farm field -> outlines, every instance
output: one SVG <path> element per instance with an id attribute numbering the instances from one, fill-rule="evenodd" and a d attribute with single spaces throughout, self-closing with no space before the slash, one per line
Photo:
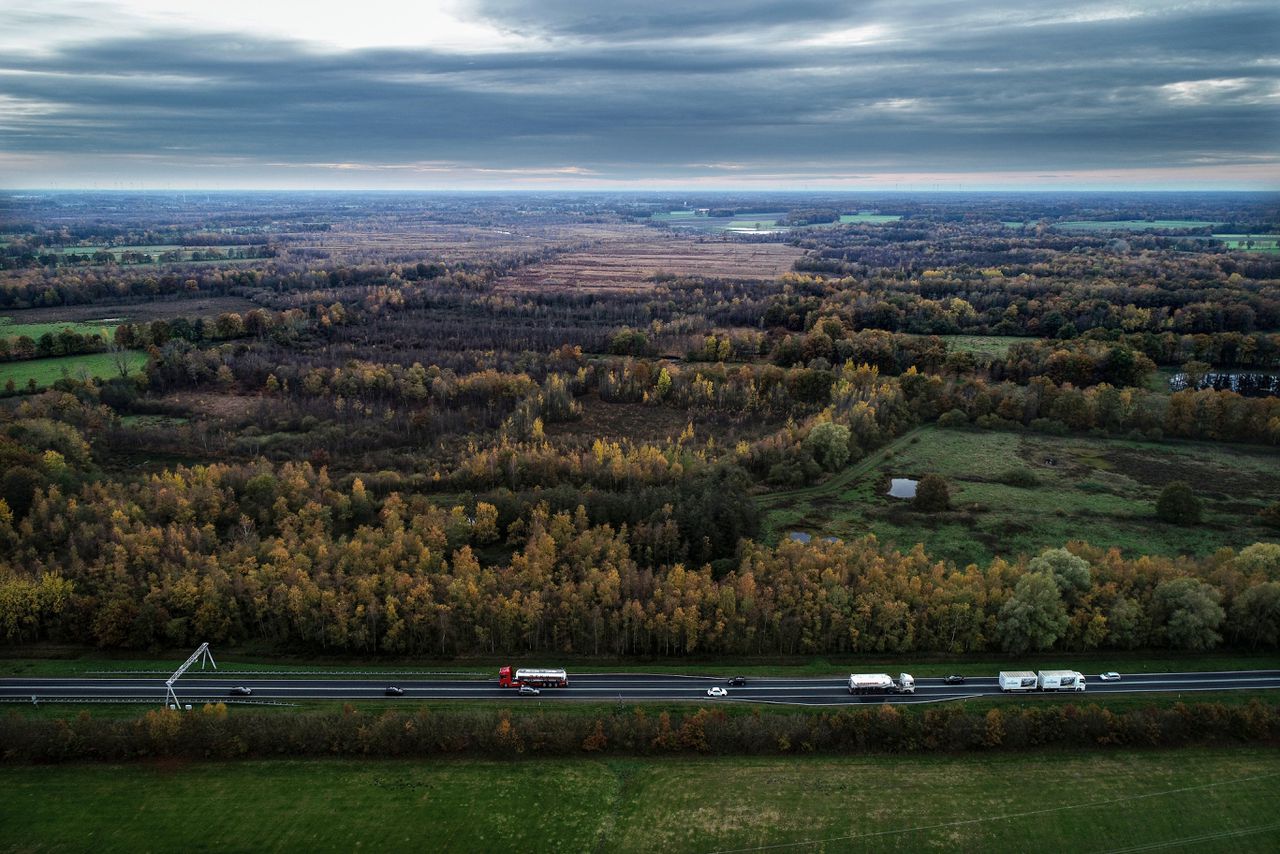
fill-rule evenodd
<path id="1" fill-rule="evenodd" d="M 207 246 L 203 245 L 158 244 L 154 245 L 108 246 L 99 245 L 87 246 L 72 246 L 51 248 L 45 251 L 51 254 L 63 256 L 90 257 L 100 252 L 109 252 L 118 263 L 126 252 L 152 256 L 152 263 L 158 263 L 160 254 L 174 253 L 183 261 L 191 260 L 193 253 L 207 253 L 215 251 L 225 256 L 236 251 L 241 251 L 251 248 L 250 244 Z"/>
<path id="2" fill-rule="evenodd" d="M 1064 221 L 1047 223 L 1052 228 L 1065 231 L 1086 231 L 1127 230 L 1132 231 L 1193 229 L 1217 226 L 1223 223 L 1198 220 L 1119 220 L 1097 221 L 1082 220 L 1084 221 Z M 1024 226 L 1035 226 L 1035 222 L 1002 221 L 1002 225 L 1011 228 L 1020 228 Z"/>
<path id="3" fill-rule="evenodd" d="M 735 214 L 732 218 L 697 216 L 694 211 L 672 211 L 651 214 L 651 222 L 664 223 L 683 229 L 706 231 L 732 231 L 773 230 L 788 231 L 827 227 L 831 224 L 822 223 L 804 226 L 779 225 L 779 221 L 786 217 L 787 211 Z M 839 224 L 883 224 L 902 220 L 901 216 L 861 212 L 854 214 L 841 214 Z"/>
<path id="4" fill-rule="evenodd" d="M 243 313 L 263 306 L 248 299 L 232 296 L 214 296 L 197 298 L 162 300 L 143 303 L 107 303 L 22 309 L 9 312 L 8 317 L 13 326 L 28 326 L 43 325 L 59 330 L 70 324 L 79 330 L 82 325 L 98 329 L 107 322 L 113 329 L 116 324 L 126 322 L 140 323 L 176 317 L 212 317 L 229 312 Z M 4 327 L 0 327 L 0 335 L 23 334 L 6 332 Z"/>
<path id="5" fill-rule="evenodd" d="M 106 378 L 119 375 L 116 356 L 110 353 L 93 354 L 32 360 L 17 362 L 0 363 L 0 388 L 12 380 L 19 389 L 26 387 L 29 380 L 34 378 L 38 387 L 47 387 L 66 375 L 77 379 L 83 376 Z M 129 360 L 130 372 L 139 370 L 146 364 L 147 356 L 139 352 L 128 352 L 125 357 Z"/>
<path id="6" fill-rule="evenodd" d="M 103 320 L 87 322 L 16 323 L 12 316 L 0 316 L 0 338 L 16 338 L 24 335 L 36 341 L 46 333 L 56 335 L 69 327 L 77 333 L 86 336 L 96 334 L 109 341 L 116 327 L 118 318 L 111 321 Z"/>
<path id="7" fill-rule="evenodd" d="M 1280 795 L 1280 754 L 1265 749 L 1221 748 L 1152 752 L 1122 751 L 1052 755 L 1053 773 L 1046 773 L 1047 755 L 751 758 L 457 761 L 253 761 L 234 763 L 157 762 L 122 765 L 13 766 L 0 768 L 0 822 L 5 828 L 3 851 L 81 851 L 89 839 L 95 851 L 178 850 L 284 850 L 337 851 L 389 849 L 567 851 L 728 851 L 768 845 L 804 845 L 806 850 L 909 851 L 942 848 L 972 851 L 1057 850 L 1066 838 L 1075 850 L 1125 850 L 1138 844 L 1243 852 L 1271 851 L 1278 826 L 1270 807 Z"/>
<path id="8" fill-rule="evenodd" d="M 1257 524 L 1256 513 L 1273 500 L 1274 475 L 1280 456 L 1268 449 L 1201 443 L 1156 443 L 1010 432 L 952 431 L 932 427 L 919 430 L 817 487 L 762 496 L 767 534 L 777 539 L 794 530 L 849 539 L 870 533 L 903 549 L 921 541 L 929 554 L 961 563 L 989 561 L 994 555 L 1030 554 L 1080 538 L 1096 546 L 1120 548 L 1126 554 L 1208 554 L 1220 547 L 1240 548 L 1261 540 L 1275 540 L 1274 532 Z M 892 477 L 918 478 L 928 473 L 941 474 L 949 483 L 953 510 L 929 515 L 912 511 L 910 503 L 886 495 Z M 1162 486 L 1175 479 L 1192 483 L 1206 507 L 1201 525 L 1183 528 L 1162 522 L 1154 517 L 1154 505 Z M 1012 471 L 1031 473 L 1037 485 L 1026 487 L 1001 482 Z"/>
<path id="9" fill-rule="evenodd" d="M 724 240 L 703 242 L 673 238 L 668 234 L 647 231 L 629 234 L 608 245 L 564 254 L 554 259 L 524 267 L 499 281 L 498 288 L 512 290 L 579 289 L 589 291 L 632 291 L 655 288 L 654 277 L 662 274 L 679 276 L 694 275 L 708 278 L 731 277 L 759 280 L 771 280 L 790 270 L 795 260 L 803 254 L 799 248 L 776 243 L 747 243 Z"/>
<path id="10" fill-rule="evenodd" d="M 1223 242 L 1228 249 L 1246 251 L 1271 253 L 1280 252 L 1280 235 L 1270 234 L 1214 234 L 1212 238 Z"/>
<path id="11" fill-rule="evenodd" d="M 840 216 L 840 223 L 844 224 L 851 223 L 880 224 L 901 221 L 902 215 L 887 215 L 861 212 L 856 214 L 845 214 Z"/>

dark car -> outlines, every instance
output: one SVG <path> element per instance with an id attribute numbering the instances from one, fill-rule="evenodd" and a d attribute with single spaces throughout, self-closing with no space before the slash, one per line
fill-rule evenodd
<path id="1" fill-rule="evenodd" d="M 728 680 L 728 685 L 735 687 L 741 687 L 746 685 L 746 678 L 743 676 L 735 676 Z"/>
<path id="2" fill-rule="evenodd" d="M 945 676 L 944 683 L 950 685 L 965 684 L 965 676 L 956 674 Z"/>
<path id="3" fill-rule="evenodd" d="M 248 696 L 252 695 L 252 691 L 249 687 L 243 686 L 232 687 L 229 693 L 233 696 Z"/>
<path id="4" fill-rule="evenodd" d="M 390 686 L 385 689 L 386 696 L 404 696 L 404 689 L 394 686 Z"/>

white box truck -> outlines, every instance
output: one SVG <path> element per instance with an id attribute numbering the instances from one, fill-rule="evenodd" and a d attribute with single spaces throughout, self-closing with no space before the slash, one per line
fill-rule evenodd
<path id="1" fill-rule="evenodd" d="M 849 694 L 893 694 L 902 693 L 913 694 L 915 690 L 914 678 L 909 674 L 902 673 L 896 680 L 887 674 L 850 674 L 848 688 Z"/>
<path id="2" fill-rule="evenodd" d="M 1002 691 L 1006 693 L 1013 692 L 1032 692 L 1038 689 L 1038 680 L 1036 672 L 1026 671 L 1001 671 L 999 675 L 999 684 Z"/>
<path id="3" fill-rule="evenodd" d="M 1079 672 L 1067 670 L 1039 671 L 1037 678 L 1039 689 L 1043 691 L 1071 691 L 1082 692 L 1086 690 L 1086 681 L 1084 675 Z"/>

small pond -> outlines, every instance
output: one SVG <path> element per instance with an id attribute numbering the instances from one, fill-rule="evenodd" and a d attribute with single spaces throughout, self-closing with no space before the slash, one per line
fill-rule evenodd
<path id="1" fill-rule="evenodd" d="M 1199 389 L 1230 390 L 1247 397 L 1260 397 L 1280 395 L 1280 375 L 1263 371 L 1213 371 L 1203 374 L 1198 386 Z M 1188 388 L 1189 384 L 1187 374 L 1180 372 L 1170 377 L 1169 386 L 1171 391 L 1179 391 Z"/>
<path id="2" fill-rule="evenodd" d="M 913 499 L 916 495 L 916 490 L 918 481 L 912 479 L 898 478 L 891 479 L 891 487 L 888 493 L 889 496 L 902 499 Z"/>

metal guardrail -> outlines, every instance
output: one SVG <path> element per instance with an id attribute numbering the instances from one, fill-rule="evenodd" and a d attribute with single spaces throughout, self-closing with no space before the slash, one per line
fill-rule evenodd
<path id="1" fill-rule="evenodd" d="M 231 676 L 319 676 L 329 677 L 352 676 L 433 676 L 494 678 L 492 673 L 484 672 L 437 671 L 332 671 L 310 670 L 240 670 L 220 669 L 216 671 L 204 671 L 196 672 L 197 676 L 202 672 L 212 677 Z M 83 671 L 83 675 L 117 675 L 158 676 L 171 674 L 169 670 L 93 670 Z"/>
<path id="2" fill-rule="evenodd" d="M 95 704 L 142 704 L 164 706 L 164 702 L 159 702 L 154 698 L 123 697 L 119 698 L 93 698 L 69 696 L 40 696 L 34 697 L 0 697 L 0 703 L 38 705 L 54 703 Z M 299 704 L 289 702 L 265 700 L 235 700 L 220 698 L 215 700 L 191 698 L 191 705 L 199 704 L 204 705 L 216 702 L 228 705 L 245 705 L 291 707 L 295 707 Z"/>

